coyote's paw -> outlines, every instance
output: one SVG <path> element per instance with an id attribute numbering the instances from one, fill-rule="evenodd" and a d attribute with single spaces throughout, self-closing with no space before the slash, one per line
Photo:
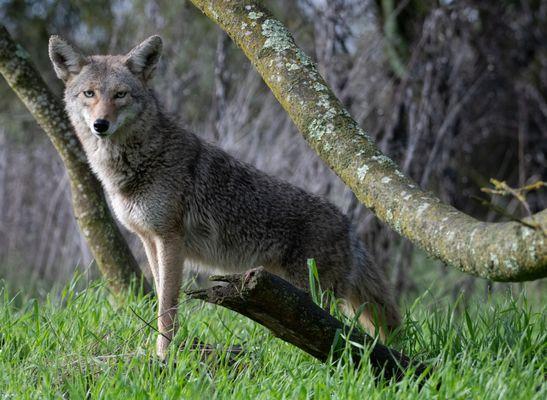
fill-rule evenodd
<path id="1" fill-rule="evenodd" d="M 168 355 L 169 347 L 171 340 L 161 334 L 159 334 L 157 338 L 156 347 L 156 354 L 158 358 L 162 361 L 166 361 Z"/>

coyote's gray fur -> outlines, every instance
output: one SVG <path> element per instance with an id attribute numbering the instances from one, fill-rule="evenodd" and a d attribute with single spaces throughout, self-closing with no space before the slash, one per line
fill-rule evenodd
<path id="1" fill-rule="evenodd" d="M 154 279 L 159 301 L 157 353 L 162 359 L 173 336 L 183 264 L 185 260 L 227 271 L 243 271 L 259 265 L 302 288 L 308 287 L 307 259 L 312 258 L 316 261 L 322 287 L 333 289 L 336 296 L 345 300 L 347 311 L 353 312 L 366 302 L 360 320 L 369 330 L 374 328 L 372 315 L 377 315 L 381 326 L 391 329 L 399 324 L 399 314 L 388 283 L 383 273 L 369 258 L 346 216 L 325 200 L 259 171 L 209 144 L 182 128 L 164 113 L 148 84 L 160 56 L 162 45 L 160 36 L 152 36 L 125 55 L 84 56 L 61 38 L 52 35 L 49 44 L 49 54 L 58 77 L 65 82 L 65 99 L 67 112 L 86 153 L 91 167 L 102 183 L 117 216 L 123 225 L 140 237 L 144 246 Z"/>

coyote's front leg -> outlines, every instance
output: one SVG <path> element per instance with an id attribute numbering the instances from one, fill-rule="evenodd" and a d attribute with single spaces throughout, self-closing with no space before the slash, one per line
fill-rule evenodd
<path id="1" fill-rule="evenodd" d="M 145 251 L 151 272 L 153 276 L 153 280 L 155 288 L 157 293 L 158 291 L 159 285 L 158 281 L 159 277 L 159 270 L 157 256 L 156 243 L 153 237 L 143 235 L 139 235 Z"/>
<path id="2" fill-rule="evenodd" d="M 156 250 L 158 265 L 158 277 L 156 290 L 158 299 L 158 331 L 157 346 L 156 350 L 158 357 L 164 360 L 167 355 L 167 349 L 176 331 L 177 325 L 176 319 L 183 268 L 184 258 L 182 252 L 182 242 L 180 238 L 176 237 L 162 237 L 156 241 Z"/>

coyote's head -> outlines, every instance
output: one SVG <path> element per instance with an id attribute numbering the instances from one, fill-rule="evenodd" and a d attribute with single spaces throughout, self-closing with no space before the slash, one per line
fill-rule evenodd
<path id="1" fill-rule="evenodd" d="M 89 128 L 89 132 L 100 138 L 107 138 L 126 127 L 129 127 L 138 122 L 138 117 L 150 103 L 151 91 L 146 85 L 152 75 L 160 56 L 163 42 L 159 36 L 152 36 L 134 48 L 127 55 L 84 56 L 59 36 L 51 36 L 49 43 L 49 55 L 54 67 L 57 76 L 65 82 L 65 100 L 69 116 L 77 128 L 85 126 Z"/>

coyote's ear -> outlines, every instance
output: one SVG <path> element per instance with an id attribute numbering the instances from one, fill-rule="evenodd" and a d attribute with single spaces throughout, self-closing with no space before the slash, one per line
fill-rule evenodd
<path id="1" fill-rule="evenodd" d="M 161 55 L 162 47 L 162 40 L 160 36 L 155 35 L 150 37 L 134 48 L 126 55 L 126 64 L 131 72 L 145 80 L 148 80 L 152 75 Z"/>
<path id="2" fill-rule="evenodd" d="M 79 73 L 85 63 L 85 58 L 67 42 L 58 36 L 54 35 L 50 37 L 49 44 L 49 56 L 53 64 L 56 73 L 59 78 L 66 82 L 71 75 L 75 75 Z"/>

